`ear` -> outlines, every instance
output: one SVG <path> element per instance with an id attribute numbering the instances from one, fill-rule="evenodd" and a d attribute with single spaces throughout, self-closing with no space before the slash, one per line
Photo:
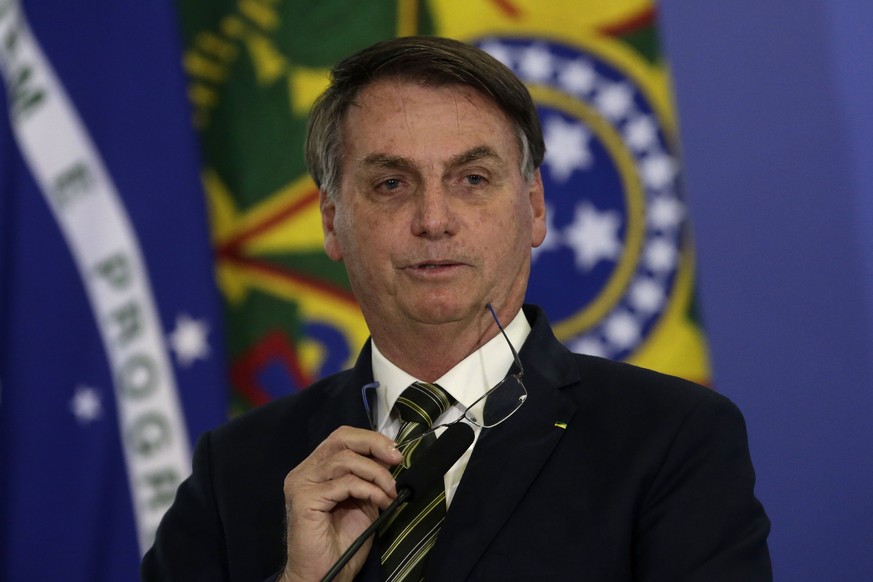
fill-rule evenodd
<path id="1" fill-rule="evenodd" d="M 536 247 L 540 246 L 544 240 L 546 235 L 546 212 L 544 198 L 544 189 L 540 171 L 538 168 L 530 185 L 529 198 L 532 219 L 531 240 L 531 246 Z"/>
<path id="2" fill-rule="evenodd" d="M 339 242 L 335 228 L 336 204 L 332 199 L 325 191 L 321 190 L 319 194 L 321 218 L 325 242 L 324 246 L 327 256 L 336 262 L 342 260 L 342 254 Z"/>

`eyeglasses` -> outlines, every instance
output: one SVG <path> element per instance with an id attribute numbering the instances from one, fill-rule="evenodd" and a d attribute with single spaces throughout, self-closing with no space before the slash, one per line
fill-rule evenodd
<path id="1" fill-rule="evenodd" d="M 502 423 L 511 417 L 523 404 L 529 395 L 522 381 L 524 371 L 519 356 L 500 323 L 492 306 L 488 304 L 489 309 L 500 332 L 506 340 L 513 357 L 517 373 L 509 375 L 485 393 L 464 410 L 462 416 L 451 422 L 435 426 L 425 433 L 397 444 L 397 448 L 405 448 L 410 444 L 433 433 L 438 430 L 458 423 L 464 420 L 480 428 L 492 428 Z"/>

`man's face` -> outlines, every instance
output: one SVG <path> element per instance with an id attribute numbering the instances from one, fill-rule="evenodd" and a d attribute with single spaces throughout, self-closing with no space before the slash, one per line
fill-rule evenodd
<path id="1" fill-rule="evenodd" d="M 529 274 L 531 246 L 539 246 L 545 235 L 543 190 L 539 172 L 531 183 L 521 177 L 519 143 L 510 121 L 496 105 L 471 88 L 460 86 L 430 87 L 399 81 L 380 81 L 366 88 L 348 112 L 343 128 L 345 146 L 340 189 L 333 201 L 322 195 L 322 212 L 326 253 L 334 260 L 344 260 L 354 293 L 375 336 L 374 323 L 385 326 L 473 321 L 486 316 L 485 305 L 490 302 L 505 317 L 522 304 Z"/>

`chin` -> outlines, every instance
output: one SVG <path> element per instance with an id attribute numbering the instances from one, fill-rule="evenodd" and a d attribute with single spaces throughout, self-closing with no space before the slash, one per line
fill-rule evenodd
<path id="1" fill-rule="evenodd" d="M 410 305 L 408 311 L 414 320 L 427 324 L 434 324 L 447 323 L 464 320 L 469 317 L 473 311 L 481 311 L 478 307 L 472 305 L 470 301 L 457 297 L 446 297 L 441 296 L 423 298 Z"/>

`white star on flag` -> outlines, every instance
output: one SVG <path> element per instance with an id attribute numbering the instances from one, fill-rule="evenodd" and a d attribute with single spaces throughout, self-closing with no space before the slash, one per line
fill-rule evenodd
<path id="1" fill-rule="evenodd" d="M 567 64 L 559 73 L 558 80 L 563 89 L 572 94 L 588 94 L 594 89 L 596 78 L 595 72 L 591 64 L 587 60 L 579 59 Z"/>
<path id="2" fill-rule="evenodd" d="M 675 176 L 677 170 L 674 161 L 669 155 L 662 154 L 647 157 L 642 164 L 642 177 L 644 182 L 648 188 L 658 189 L 662 189 L 669 185 Z"/>
<path id="3" fill-rule="evenodd" d="M 542 46 L 534 45 L 524 50 L 521 56 L 519 64 L 519 69 L 523 77 L 534 82 L 543 82 L 549 79 L 553 71 L 553 58 L 550 52 Z"/>
<path id="4" fill-rule="evenodd" d="M 78 386 L 74 395 L 70 402 L 70 409 L 80 424 L 88 424 L 99 419 L 102 415 L 102 404 L 100 394 L 96 389 L 86 386 Z"/>
<path id="5" fill-rule="evenodd" d="M 564 231 L 563 236 L 565 243 L 573 249 L 575 253 L 577 267 L 590 271 L 602 259 L 616 260 L 620 257 L 623 246 L 619 239 L 618 232 L 621 222 L 620 212 L 614 211 L 599 211 L 587 201 L 577 205 L 574 222 Z"/>
<path id="6" fill-rule="evenodd" d="M 637 152 L 645 152 L 651 146 L 656 143 L 657 137 L 657 126 L 650 115 L 642 115 L 629 121 L 624 132 L 624 138 L 627 144 Z"/>
<path id="7" fill-rule="evenodd" d="M 485 42 L 480 48 L 507 67 L 512 68 L 512 53 L 508 47 L 497 41 L 492 41 Z"/>
<path id="8" fill-rule="evenodd" d="M 177 316 L 175 330 L 168 336 L 168 340 L 179 364 L 184 367 L 188 367 L 197 359 L 207 359 L 210 353 L 210 347 L 207 340 L 209 329 L 208 322 L 191 318 L 188 314 L 182 313 Z"/>
<path id="9" fill-rule="evenodd" d="M 625 83 L 619 82 L 611 85 L 605 88 L 599 93 L 595 99 L 596 106 L 604 116 L 614 120 L 619 120 L 627 115 L 633 103 L 633 92 Z"/>
<path id="10" fill-rule="evenodd" d="M 641 332 L 638 322 L 631 314 L 620 312 L 610 316 L 605 325 L 604 333 L 610 342 L 621 349 L 628 349 L 639 343 Z"/>
<path id="11" fill-rule="evenodd" d="M 593 338 L 583 337 L 584 338 L 577 339 L 570 347 L 573 352 L 578 353 L 586 354 L 599 357 L 606 357 L 607 355 L 606 351 L 604 350 L 601 342 Z"/>
<path id="12" fill-rule="evenodd" d="M 650 206 L 648 214 L 648 218 L 651 225 L 657 229 L 666 229 L 675 228 L 681 221 L 684 216 L 684 207 L 677 199 L 668 197 L 659 197 L 654 200 Z"/>
<path id="13" fill-rule="evenodd" d="M 591 136 L 580 123 L 568 122 L 558 116 L 552 116 L 545 121 L 544 132 L 547 152 L 545 162 L 550 168 L 551 175 L 557 182 L 564 183 L 575 170 L 588 168 L 592 165 L 593 157 L 589 149 L 589 140 Z"/>
<path id="14" fill-rule="evenodd" d="M 630 302 L 633 307 L 641 313 L 648 314 L 655 314 L 662 307 L 665 301 L 665 296 L 662 287 L 652 280 L 648 279 L 641 279 L 634 282 L 630 290 Z"/>
<path id="15" fill-rule="evenodd" d="M 656 273 L 663 273 L 672 270 L 678 260 L 678 252 L 674 244 L 669 241 L 662 238 L 656 238 L 647 248 L 644 254 L 644 261 L 647 267 Z"/>

